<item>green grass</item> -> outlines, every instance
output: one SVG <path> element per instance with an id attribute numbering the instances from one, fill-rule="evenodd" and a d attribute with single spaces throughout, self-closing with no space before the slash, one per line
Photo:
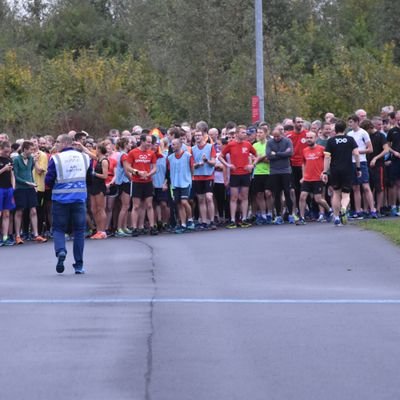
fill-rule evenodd
<path id="1" fill-rule="evenodd" d="M 366 220 L 359 223 L 360 227 L 365 228 L 363 229 L 372 230 L 381 233 L 392 241 L 396 244 L 400 246 L 400 219 L 391 219 L 387 220 Z"/>

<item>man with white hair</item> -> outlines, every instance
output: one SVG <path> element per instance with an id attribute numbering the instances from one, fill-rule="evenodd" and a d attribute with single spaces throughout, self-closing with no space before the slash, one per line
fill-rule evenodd
<path id="1" fill-rule="evenodd" d="M 367 119 L 367 112 L 363 109 L 359 109 L 355 112 L 355 116 L 356 114 L 359 118 L 359 121 L 360 123 L 366 119 Z"/>
<path id="2" fill-rule="evenodd" d="M 219 136 L 219 132 L 217 128 L 211 128 L 208 133 L 208 134 L 210 138 L 214 144 L 217 142 Z"/>
<path id="3" fill-rule="evenodd" d="M 140 125 L 137 125 L 133 126 L 132 130 L 132 134 L 140 135 L 142 133 L 143 129 Z"/>

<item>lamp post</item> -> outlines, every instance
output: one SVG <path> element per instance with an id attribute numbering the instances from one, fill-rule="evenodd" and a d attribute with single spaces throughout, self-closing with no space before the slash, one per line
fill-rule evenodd
<path id="1" fill-rule="evenodd" d="M 255 0 L 255 22 L 256 44 L 256 70 L 257 94 L 259 106 L 259 121 L 264 121 L 264 105 L 265 101 L 264 94 L 264 71 L 263 48 L 263 11 L 262 0 Z"/>

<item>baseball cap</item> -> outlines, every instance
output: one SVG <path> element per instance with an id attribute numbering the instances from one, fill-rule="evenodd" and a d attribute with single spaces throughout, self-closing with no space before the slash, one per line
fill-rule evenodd
<path id="1" fill-rule="evenodd" d="M 255 134 L 257 132 L 257 128 L 254 126 L 249 126 L 246 131 L 246 134 L 249 135 Z"/>

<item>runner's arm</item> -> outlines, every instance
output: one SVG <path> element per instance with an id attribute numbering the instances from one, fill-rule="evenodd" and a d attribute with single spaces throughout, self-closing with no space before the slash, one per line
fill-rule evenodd
<path id="1" fill-rule="evenodd" d="M 387 154 L 389 153 L 389 147 L 388 143 L 385 143 L 383 146 L 383 151 L 376 156 L 371 160 L 371 164 L 375 164 L 377 160 L 381 159 L 382 158 Z"/>

